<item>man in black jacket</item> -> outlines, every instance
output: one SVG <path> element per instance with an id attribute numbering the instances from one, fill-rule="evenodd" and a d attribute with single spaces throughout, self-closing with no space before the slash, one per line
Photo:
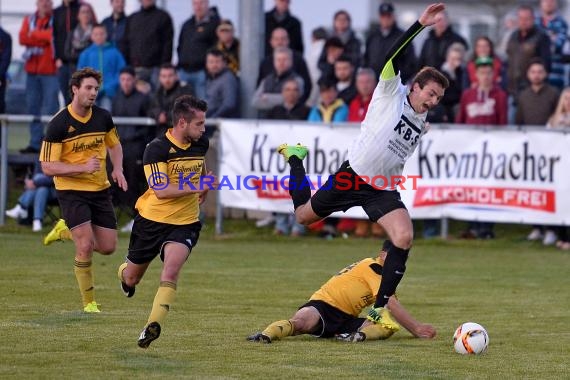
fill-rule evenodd
<path id="1" fill-rule="evenodd" d="M 433 29 L 429 32 L 428 37 L 423 44 L 419 59 L 419 67 L 429 66 L 440 69 L 446 58 L 448 48 L 454 43 L 457 42 L 463 45 L 466 51 L 470 49 L 465 39 L 454 31 L 450 23 L 448 14 L 445 11 L 440 13 L 439 17 L 439 21 L 435 24 Z"/>
<path id="2" fill-rule="evenodd" d="M 168 13 L 156 7 L 155 0 L 141 0 L 141 10 L 130 15 L 127 19 L 124 35 L 120 49 L 123 53 L 128 65 L 133 66 L 138 78 L 149 83 L 155 88 L 157 87 L 157 79 L 159 66 L 166 63 L 171 63 L 174 33 L 172 19 Z"/>
<path id="3" fill-rule="evenodd" d="M 116 205 L 130 216 L 131 221 L 120 230 L 123 232 L 130 232 L 135 214 L 134 207 L 137 199 L 144 191 L 146 182 L 142 163 L 142 159 L 145 147 L 149 140 L 149 127 L 141 125 L 123 125 L 117 124 L 116 127 L 122 144 L 124 148 L 123 155 L 123 168 L 126 181 L 129 185 L 127 191 L 113 191 L 113 197 Z M 134 68 L 127 66 L 120 71 L 119 81 L 120 87 L 112 102 L 112 115 L 124 117 L 147 117 L 151 98 L 136 89 L 135 85 L 136 81 Z"/>
<path id="4" fill-rule="evenodd" d="M 289 12 L 289 8 L 290 0 L 275 0 L 275 7 L 265 14 L 265 32 L 266 37 L 265 56 L 271 56 L 273 49 L 270 43 L 271 36 L 274 29 L 281 27 L 287 31 L 290 39 L 290 48 L 302 55 L 304 50 L 303 43 L 303 38 L 301 22 Z"/>
<path id="5" fill-rule="evenodd" d="M 105 27 L 107 31 L 107 41 L 113 44 L 116 48 L 122 47 L 122 41 L 124 34 L 126 23 L 127 18 L 125 14 L 125 0 L 110 0 L 112 10 L 112 14 L 106 18 L 101 22 Z M 121 52 L 124 57 L 124 53 L 122 50 Z"/>
<path id="6" fill-rule="evenodd" d="M 382 3 L 379 8 L 379 28 L 372 31 L 366 41 L 366 48 L 364 56 L 364 66 L 372 68 L 374 72 L 379 73 L 384 65 L 388 51 L 397 39 L 403 32 L 397 25 L 394 13 L 394 6 L 390 3 Z M 416 71 L 415 63 L 416 59 L 413 47 L 406 50 L 402 57 L 402 62 L 400 66 L 402 71 L 401 76 L 403 82 L 405 83 L 412 78 Z"/>
<path id="7" fill-rule="evenodd" d="M 304 83 L 302 96 L 300 101 L 305 102 L 308 98 L 312 89 L 312 84 L 311 79 L 306 62 L 305 61 L 302 54 L 294 50 L 290 46 L 290 39 L 287 30 L 281 27 L 278 27 L 271 32 L 270 45 L 273 50 L 280 48 L 288 48 L 292 49 L 293 65 L 293 71 L 297 73 L 302 78 Z M 274 71 L 274 61 L 273 54 L 265 56 L 260 65 L 257 83 L 258 87 L 262 80 Z"/>
<path id="8" fill-rule="evenodd" d="M 172 117 L 171 112 L 175 99 L 182 95 L 193 95 L 193 91 L 192 87 L 180 82 L 175 67 L 169 63 L 161 65 L 159 72 L 159 87 L 151 101 L 150 116 L 154 118 L 157 123 L 155 136 L 163 136 L 167 129 L 172 127 Z"/>
<path id="9" fill-rule="evenodd" d="M 206 95 L 206 73 L 205 68 L 206 52 L 215 45 L 217 40 L 216 29 L 220 22 L 220 18 L 215 7 L 209 8 L 209 0 L 194 0 L 192 3 L 194 15 L 183 24 L 179 38 L 179 42 L 177 50 L 178 54 L 178 63 L 179 75 L 181 80 L 190 84 L 193 88 L 198 98 L 205 99 Z"/>
<path id="10" fill-rule="evenodd" d="M 62 4 L 53 10 L 53 39 L 54 43 L 57 72 L 60 90 L 62 94 L 66 104 L 70 104 L 71 100 L 69 89 L 69 82 L 72 72 L 72 68 L 71 64 L 66 57 L 65 50 L 65 45 L 67 37 L 74 30 L 78 23 L 78 13 L 81 4 L 79 0 L 63 0 Z"/>

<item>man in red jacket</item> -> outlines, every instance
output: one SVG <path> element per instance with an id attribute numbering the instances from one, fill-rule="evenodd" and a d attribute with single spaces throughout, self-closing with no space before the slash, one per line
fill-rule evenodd
<path id="1" fill-rule="evenodd" d="M 475 87 L 464 90 L 461 97 L 459 110 L 456 115 L 456 123 L 465 124 L 480 125 L 501 126 L 507 124 L 508 110 L 507 93 L 497 86 L 494 79 L 493 59 L 488 57 L 480 57 L 475 61 L 477 82 Z M 470 221 L 467 230 L 462 233 L 461 237 L 465 238 L 494 239 L 494 223 Z"/>
<path id="2" fill-rule="evenodd" d="M 37 0 L 37 12 L 24 18 L 19 34 L 19 41 L 26 49 L 24 54 L 25 64 L 25 70 L 27 74 L 26 87 L 26 98 L 28 113 L 38 117 L 42 115 L 52 116 L 59 109 L 58 96 L 59 86 L 56 71 L 55 56 L 53 48 L 53 29 L 52 6 L 51 0 Z M 28 147 L 21 150 L 22 153 L 38 153 L 44 134 L 44 125 L 37 119 L 30 124 L 30 139 Z"/>

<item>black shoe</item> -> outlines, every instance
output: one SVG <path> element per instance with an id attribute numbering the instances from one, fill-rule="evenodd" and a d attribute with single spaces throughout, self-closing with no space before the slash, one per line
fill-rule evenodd
<path id="1" fill-rule="evenodd" d="M 148 348 L 151 342 L 155 340 L 160 336 L 161 330 L 160 324 L 157 322 L 152 322 L 147 325 L 141 333 L 138 340 L 138 346 L 142 348 Z"/>
<path id="2" fill-rule="evenodd" d="M 272 342 L 270 337 L 260 332 L 259 332 L 257 333 L 256 333 L 247 337 L 247 340 L 253 342 L 257 342 L 264 343 L 268 344 Z"/>
<path id="3" fill-rule="evenodd" d="M 23 154 L 34 153 L 39 153 L 39 150 L 30 146 L 27 147 L 19 150 L 19 152 Z"/>
<path id="4" fill-rule="evenodd" d="M 126 297 L 130 298 L 134 296 L 136 288 L 128 286 L 126 283 L 122 282 L 121 283 L 121 289 Z"/>
<path id="5" fill-rule="evenodd" d="M 347 342 L 361 342 L 365 340 L 366 340 L 366 335 L 362 332 L 353 332 L 351 333 L 345 333 L 337 334 L 335 337 L 336 340 Z"/>

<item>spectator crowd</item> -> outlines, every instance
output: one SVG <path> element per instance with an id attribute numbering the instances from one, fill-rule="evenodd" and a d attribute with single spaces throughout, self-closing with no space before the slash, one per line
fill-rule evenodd
<path id="1" fill-rule="evenodd" d="M 110 0 L 111 14 L 99 21 L 89 1 L 63 0 L 55 9 L 52 0 L 37 0 L 36 10 L 23 19 L 17 42 L 25 47 L 26 99 L 28 113 L 37 116 L 55 114 L 59 109 L 58 94 L 69 104 L 69 77 L 74 70 L 90 66 L 103 74 L 103 82 L 96 103 L 116 116 L 152 117 L 156 126 L 117 125 L 121 140 L 126 147 L 124 161 L 129 190 L 115 200 L 129 216 L 134 216 L 134 202 L 144 189 L 141 158 L 145 145 L 171 125 L 170 110 L 175 99 L 182 94 L 193 94 L 208 101 L 208 118 L 239 118 L 244 101 L 256 110 L 259 118 L 324 122 L 358 122 L 363 120 L 388 50 L 403 31 L 398 25 L 395 4 L 385 2 L 379 5 L 376 21 L 362 40 L 353 28 L 349 10 L 338 10 L 329 25 L 313 29 L 310 46 L 304 46 L 301 20 L 290 12 L 290 0 L 274 0 L 274 7 L 265 14 L 265 46 L 257 77 L 257 87 L 252 99 L 240 99 L 240 42 L 235 35 L 234 23 L 224 18 L 208 0 L 192 0 L 192 16 L 182 24 L 176 39 L 171 15 L 156 5 L 156 0 L 140 0 L 140 9 L 132 14 L 125 15 L 125 0 Z M 446 11 L 441 13 L 439 22 L 430 30 L 422 46 L 407 50 L 399 65 L 403 82 L 407 84 L 422 66 L 434 66 L 448 78 L 450 86 L 440 104 L 429 112 L 428 122 L 468 124 L 477 126 L 540 125 L 550 128 L 570 127 L 570 98 L 568 70 L 570 60 L 568 24 L 560 14 L 558 0 L 540 0 L 538 9 L 522 4 L 514 10 L 510 28 L 496 46 L 491 37 L 486 35 L 473 36 L 472 44 L 454 28 Z M 534 226 L 527 239 L 570 249 L 565 227 Z M 12 39 L 0 26 L 0 113 L 4 112 L 6 73 L 11 57 Z M 275 233 L 300 235 L 306 232 L 288 215 L 270 215 L 266 222 L 277 220 Z M 30 139 L 22 153 L 38 153 L 43 136 L 44 125 L 37 118 L 29 125 Z M 472 221 L 462 235 L 466 238 L 494 238 L 493 224 Z M 437 220 L 424 222 L 424 237 L 438 235 Z M 323 228 L 331 237 L 337 233 L 338 221 L 332 219 Z M 370 225 L 360 222 L 356 224 L 356 236 L 367 236 Z M 11 215 L 24 215 L 23 208 L 34 197 L 27 195 Z M 35 190 L 31 181 L 25 191 Z M 174 48 L 177 53 L 176 66 L 173 60 Z M 382 235 L 375 226 L 371 233 Z"/>

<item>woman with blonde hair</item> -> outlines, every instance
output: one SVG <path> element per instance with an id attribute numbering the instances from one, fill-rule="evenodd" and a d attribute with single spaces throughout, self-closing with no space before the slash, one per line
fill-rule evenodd
<path id="1" fill-rule="evenodd" d="M 554 113 L 552 114 L 547 123 L 547 128 L 551 129 L 562 128 L 570 128 L 570 87 L 566 87 L 562 92 L 559 98 L 557 106 Z"/>
<path id="2" fill-rule="evenodd" d="M 551 129 L 570 128 L 570 87 L 566 87 L 561 93 L 555 112 L 552 114 L 547 123 L 547 128 Z M 563 250 L 570 250 L 570 241 L 567 228 L 563 226 L 558 226 L 558 240 L 556 244 L 557 247 Z"/>

